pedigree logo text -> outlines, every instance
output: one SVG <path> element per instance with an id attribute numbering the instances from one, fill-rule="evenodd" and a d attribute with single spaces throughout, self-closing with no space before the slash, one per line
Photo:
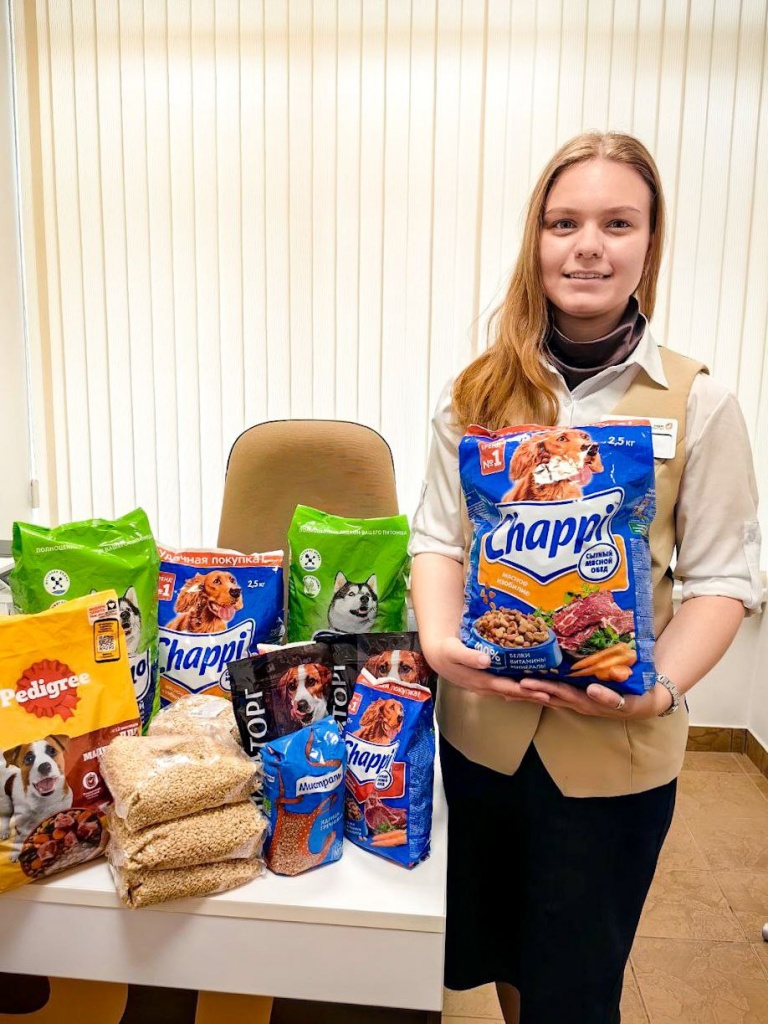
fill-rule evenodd
<path id="1" fill-rule="evenodd" d="M 79 700 L 78 688 L 92 682 L 88 672 L 76 673 L 68 666 L 55 659 L 45 659 L 34 663 L 23 672 L 14 689 L 8 688 L 0 689 L 0 708 L 7 708 L 15 704 L 27 712 L 41 718 L 50 719 L 58 715 L 64 722 L 73 716 Z"/>

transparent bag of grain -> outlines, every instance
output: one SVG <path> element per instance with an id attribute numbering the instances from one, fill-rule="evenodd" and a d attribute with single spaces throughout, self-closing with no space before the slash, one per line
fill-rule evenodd
<path id="1" fill-rule="evenodd" d="M 103 751 L 100 757 L 101 770 L 113 796 L 115 812 L 128 830 L 133 831 L 208 809 L 247 800 L 255 788 L 258 770 L 243 752 L 208 736 L 183 734 L 176 736 L 119 737 Z"/>
<path id="2" fill-rule="evenodd" d="M 207 810 L 135 831 L 128 830 L 113 808 L 107 813 L 107 822 L 110 834 L 107 856 L 112 865 L 126 870 L 169 869 L 194 866 L 214 861 L 250 859 L 261 854 L 267 827 L 266 817 L 249 801 Z"/>
<path id="3" fill-rule="evenodd" d="M 126 906 L 132 909 L 158 904 L 181 898 L 198 897 L 224 892 L 251 881 L 264 873 L 264 862 L 259 857 L 248 860 L 233 860 L 166 870 L 157 870 L 145 868 L 130 870 L 110 865 L 116 888 L 121 899 Z"/>

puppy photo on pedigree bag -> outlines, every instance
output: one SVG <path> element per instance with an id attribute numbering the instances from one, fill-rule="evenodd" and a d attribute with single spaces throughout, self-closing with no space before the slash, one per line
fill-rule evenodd
<path id="1" fill-rule="evenodd" d="M 188 694 L 207 694 L 232 699 L 228 663 L 256 653 L 258 643 L 279 644 L 283 638 L 283 551 L 247 554 L 221 549 L 179 551 L 162 546 L 158 548 L 161 560 L 158 593 L 160 690 L 163 707 Z"/>
<path id="2" fill-rule="evenodd" d="M 39 614 L 11 616 L 0 620 L 0 893 L 92 859 L 103 852 L 108 836 L 104 816 L 112 798 L 100 772 L 98 755 L 116 736 L 136 734 L 141 728 L 116 591 L 105 591 L 68 602 Z"/>

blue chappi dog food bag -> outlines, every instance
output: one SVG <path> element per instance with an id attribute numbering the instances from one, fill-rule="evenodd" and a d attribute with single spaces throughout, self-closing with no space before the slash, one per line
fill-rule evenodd
<path id="1" fill-rule="evenodd" d="M 408 868 L 414 867 L 429 855 L 432 818 L 435 742 L 432 693 L 421 668 L 433 676 L 418 648 L 416 634 L 373 634 L 358 641 L 366 645 L 367 660 L 359 675 L 349 704 L 345 734 L 347 757 L 345 814 L 345 836 L 359 846 Z"/>
<path id="2" fill-rule="evenodd" d="M 566 682 L 580 686 L 598 682 L 625 694 L 641 694 L 655 683 L 652 577 L 649 532 L 655 513 L 655 484 L 651 424 L 612 420 L 582 427 L 517 426 L 494 432 L 471 426 L 459 446 L 461 484 L 473 530 L 461 628 L 462 642 L 491 656 L 491 671 L 513 677 L 527 676 Z"/>
<path id="3" fill-rule="evenodd" d="M 231 685 L 228 669 L 229 662 L 255 654 L 259 643 L 279 644 L 283 638 L 283 552 L 246 554 L 221 549 L 180 551 L 159 546 L 160 568 L 158 598 L 160 691 L 163 707 L 190 693 L 204 693 L 231 698 Z"/>

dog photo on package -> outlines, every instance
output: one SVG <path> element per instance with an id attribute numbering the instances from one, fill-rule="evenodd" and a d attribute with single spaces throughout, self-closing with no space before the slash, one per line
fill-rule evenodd
<path id="1" fill-rule="evenodd" d="M 337 719 L 345 717 L 348 698 L 346 681 L 334 679 L 333 664 L 330 649 L 323 643 L 309 643 L 278 648 L 230 663 L 233 708 L 243 747 L 250 757 L 257 758 L 266 743 L 314 724 L 330 715 Z"/>
<path id="2" fill-rule="evenodd" d="M 463 643 L 489 654 L 491 671 L 512 677 L 530 676 L 567 682 L 580 687 L 597 682 L 623 693 L 640 694 L 655 684 L 653 610 L 649 533 L 655 513 L 655 487 L 651 425 L 611 421 L 582 427 L 517 426 L 494 432 L 471 426 L 459 445 L 461 483 L 473 532 L 461 630 Z"/>
<path id="3" fill-rule="evenodd" d="M 160 696 L 163 707 L 190 694 L 208 694 L 232 699 L 228 667 L 230 662 L 256 653 L 258 644 L 279 644 L 283 637 L 283 551 L 247 554 L 224 549 L 177 550 L 159 546 L 161 559 L 158 598 Z"/>
<path id="4" fill-rule="evenodd" d="M 372 519 L 348 519 L 300 505 L 296 508 L 288 533 L 290 552 L 288 619 L 288 642 L 309 640 L 317 631 L 328 630 L 347 634 L 403 630 L 406 625 L 406 580 L 409 564 L 407 552 L 409 529 L 407 516 L 400 516 Z"/>
<path id="5" fill-rule="evenodd" d="M 345 733 L 347 752 L 345 815 L 345 835 L 350 841 L 368 851 L 411 869 L 430 855 L 435 745 L 432 698 L 430 688 L 415 682 L 405 683 L 394 677 L 377 678 L 364 667 L 357 680 L 350 704 Z"/>

